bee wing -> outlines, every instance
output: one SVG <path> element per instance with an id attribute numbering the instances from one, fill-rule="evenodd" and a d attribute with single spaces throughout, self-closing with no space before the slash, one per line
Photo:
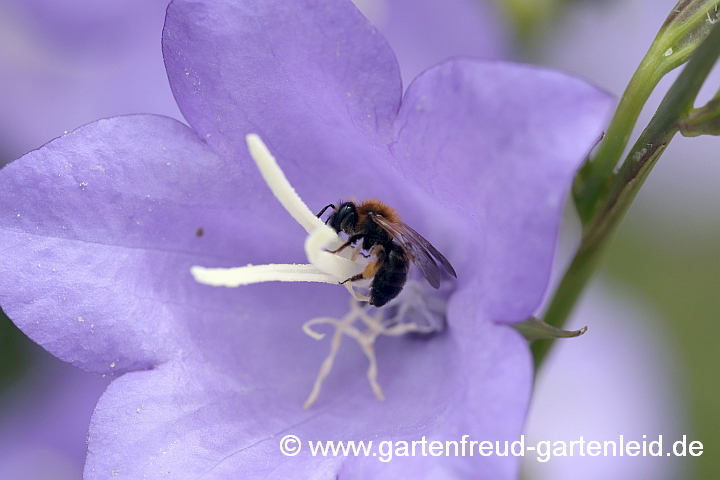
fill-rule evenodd
<path id="1" fill-rule="evenodd" d="M 410 253 L 413 262 L 419 269 L 431 285 L 435 288 L 439 288 L 442 272 L 435 260 L 439 262 L 448 273 L 457 278 L 456 273 L 449 261 L 429 242 L 412 228 L 402 222 L 392 222 L 381 216 L 370 212 L 371 219 L 380 226 L 385 229 L 392 235 L 394 240 Z"/>

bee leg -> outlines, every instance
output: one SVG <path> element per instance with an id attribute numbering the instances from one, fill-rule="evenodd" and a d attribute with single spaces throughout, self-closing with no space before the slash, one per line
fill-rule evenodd
<path id="1" fill-rule="evenodd" d="M 356 234 L 349 238 L 349 240 L 337 249 L 333 251 L 327 251 L 330 253 L 334 253 L 332 254 L 338 253 L 362 238 L 366 235 L 363 234 Z"/>
<path id="2" fill-rule="evenodd" d="M 316 216 L 319 218 L 328 208 L 332 207 L 333 209 L 336 208 L 334 204 L 329 204 L 323 208 Z"/>
<path id="3" fill-rule="evenodd" d="M 335 254 L 340 252 L 352 244 L 350 243 L 352 242 L 348 241 L 345 243 L 337 249 L 332 251 L 328 250 L 329 253 L 331 253 Z"/>
<path id="4" fill-rule="evenodd" d="M 361 280 L 364 278 L 363 272 L 358 274 L 345 280 L 341 282 L 338 283 L 340 284 L 344 284 L 349 281 L 351 282 Z"/>

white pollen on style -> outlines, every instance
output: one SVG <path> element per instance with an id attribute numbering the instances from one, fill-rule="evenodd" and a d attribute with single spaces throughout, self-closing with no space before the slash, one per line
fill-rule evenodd
<path id="1" fill-rule="evenodd" d="M 246 138 L 250 154 L 268 186 L 276 198 L 286 210 L 308 233 L 305 243 L 305 251 L 310 264 L 284 264 L 252 265 L 228 268 L 208 268 L 200 266 L 191 266 L 191 273 L 197 282 L 213 286 L 236 287 L 258 283 L 275 281 L 286 282 L 317 282 L 337 284 L 363 271 L 365 263 L 356 260 L 357 250 L 351 249 L 341 255 L 331 253 L 326 250 L 338 248 L 343 242 L 337 233 L 321 221 L 301 199 L 289 182 L 273 156 L 257 134 L 249 134 Z M 354 291 L 348 283 L 345 287 L 359 301 L 368 299 Z"/>

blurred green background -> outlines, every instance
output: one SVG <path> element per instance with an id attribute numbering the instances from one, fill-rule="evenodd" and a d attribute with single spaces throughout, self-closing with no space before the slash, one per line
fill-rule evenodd
<path id="1" fill-rule="evenodd" d="M 613 280 L 642 296 L 662 315 L 662 328 L 678 349 L 679 369 L 688 387 L 689 411 L 693 438 L 703 441 L 705 453 L 690 463 L 694 471 L 687 477 L 701 480 L 717 478 L 720 471 L 720 457 L 716 453 L 720 448 L 720 382 L 718 376 L 720 361 L 720 320 L 718 313 L 720 309 L 720 229 L 715 221 L 714 229 L 681 236 L 666 236 L 663 231 L 655 228 L 643 228 L 630 216 L 621 228 L 608 251 L 603 267 L 610 273 Z M 673 228 L 671 223 L 662 230 Z"/>

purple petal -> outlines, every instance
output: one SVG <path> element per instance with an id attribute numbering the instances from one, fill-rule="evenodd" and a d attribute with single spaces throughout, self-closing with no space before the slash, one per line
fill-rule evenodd
<path id="1" fill-rule="evenodd" d="M 273 142 L 274 152 L 285 152 L 281 145 L 290 145 L 297 158 L 304 158 L 302 148 L 313 144 L 320 137 L 368 134 L 389 128 L 399 105 L 402 90 L 397 60 L 384 39 L 350 1 L 324 0 L 266 0 L 251 2 L 198 1 L 176 0 L 169 6 L 163 38 L 163 49 L 170 82 L 181 110 L 190 124 L 216 151 L 243 159 L 248 157 L 243 140 L 247 133 L 254 132 Z"/>
<path id="2" fill-rule="evenodd" d="M 313 473 L 321 478 L 363 478 L 356 472 L 371 469 L 374 478 L 392 478 L 395 470 L 373 458 L 349 460 L 346 466 L 342 457 L 312 457 L 306 445 L 297 457 L 284 457 L 278 448 L 282 436 L 292 434 L 303 440 L 419 440 L 423 434 L 434 440 L 459 440 L 464 433 L 475 439 L 516 439 L 520 432 L 529 394 L 531 369 L 526 343 L 513 329 L 486 323 L 472 332 L 451 329 L 448 334 L 428 341 L 408 339 L 385 339 L 378 344 L 379 380 L 386 392 L 386 402 L 376 401 L 365 379 L 366 359 L 348 338 L 317 404 L 307 411 L 301 408 L 324 356 L 329 352 L 328 340 L 317 342 L 304 335 L 299 326 L 298 312 L 310 309 L 307 303 L 291 302 L 290 296 L 276 290 L 276 308 L 271 310 L 241 291 L 248 321 L 232 320 L 232 312 L 214 312 L 214 324 L 197 324 L 192 336 L 205 345 L 203 357 L 167 363 L 149 372 L 132 372 L 115 381 L 100 401 L 91 425 L 87 478 L 104 478 L 113 471 L 132 479 L 140 475 L 161 479 L 162 475 L 213 478 L 241 475 L 251 478 L 308 478 Z M 435 465 L 455 478 L 514 479 L 518 459 L 474 457 Z M 437 462 L 424 456 L 410 462 L 420 478 L 428 478 L 427 466 Z M 217 342 L 219 328 L 233 342 Z M 308 286 L 302 298 L 312 297 L 316 286 Z M 473 303 L 471 291 L 457 303 Z M 320 306 L 317 311 L 328 311 L 328 306 Z"/>
<path id="3" fill-rule="evenodd" d="M 424 73 L 409 87 L 396 123 L 397 140 L 392 146 L 397 168 L 434 198 L 473 224 L 472 230 L 461 234 L 473 239 L 475 246 L 470 261 L 477 266 L 477 291 L 482 317 L 498 322 L 523 321 L 539 304 L 548 281 L 556 235 L 570 185 L 575 172 L 601 134 L 612 105 L 610 97 L 582 81 L 559 73 L 532 67 L 501 63 L 484 63 L 462 60 L 448 62 Z"/>
<path id="4" fill-rule="evenodd" d="M 249 178 L 258 179 L 245 147 L 244 136 L 252 132 L 260 134 L 278 160 L 290 180 L 309 206 L 318 210 L 337 198 L 378 196 L 389 202 L 404 195 L 398 192 L 398 177 L 386 167 L 391 130 L 400 102 L 402 88 L 396 59 L 385 40 L 348 0 L 232 2 L 178 0 L 170 6 L 163 40 L 165 59 L 172 88 L 186 119 L 214 150 L 244 166 Z M 286 214 L 275 204 L 274 216 L 280 217 Z"/>
<path id="5" fill-rule="evenodd" d="M 4 190 L 0 203 L 3 248 L 0 255 L 3 274 L 0 279 L 0 303 L 7 314 L 27 335 L 58 357 L 89 370 L 101 372 L 117 372 L 149 366 L 182 353 L 185 338 L 182 325 L 173 312 L 185 285 L 197 286 L 188 272 L 191 265 L 201 263 L 237 264 L 236 241 L 245 235 L 233 205 L 240 209 L 252 200 L 252 192 L 243 190 L 244 181 L 238 179 L 232 166 L 219 159 L 189 128 L 167 117 L 131 116 L 99 121 L 62 137 L 6 166 L 0 172 Z M 195 233 L 202 226 L 207 234 L 200 239 Z M 245 246 L 247 257 L 252 259 L 252 246 Z"/>

